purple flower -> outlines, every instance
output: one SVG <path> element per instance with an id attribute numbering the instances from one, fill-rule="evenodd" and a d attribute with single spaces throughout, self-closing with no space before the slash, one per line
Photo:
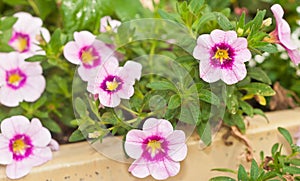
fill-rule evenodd
<path id="1" fill-rule="evenodd" d="M 125 151 L 131 158 L 136 159 L 129 168 L 129 172 L 130 172 L 135 176 L 139 178 L 143 178 L 150 175 L 159 180 L 166 179 L 171 176 L 175 176 L 180 171 L 180 165 L 179 161 L 184 160 L 187 154 L 187 146 L 185 143 L 185 135 L 183 131 L 179 130 L 173 131 L 173 127 L 169 121 L 162 119 L 149 118 L 145 122 L 143 126 L 143 130 L 132 130 L 128 132 L 126 136 L 125 147 Z"/>
<path id="2" fill-rule="evenodd" d="M 121 22 L 117 20 L 111 19 L 111 17 L 109 16 L 105 16 L 101 18 L 100 22 L 101 24 L 100 28 L 100 32 L 103 32 L 101 33 L 112 31 L 116 33 L 118 28 L 121 24 Z"/>
<path id="3" fill-rule="evenodd" d="M 78 69 L 79 76 L 85 81 L 87 81 L 94 78 L 99 67 L 112 53 L 112 50 L 102 42 L 96 39 L 96 36 L 95 36 L 91 33 L 87 31 L 83 31 L 79 32 L 74 32 L 74 37 L 75 41 L 68 42 L 65 46 L 63 52 L 66 59 L 70 62 L 77 65 L 80 65 Z"/>
<path id="4" fill-rule="evenodd" d="M 33 102 L 37 100 L 41 95 L 45 89 L 46 83 L 45 79 L 42 74 L 42 68 L 39 62 L 24 62 L 24 56 L 16 52 L 5 54 L 0 54 L 0 87 L 1 85 L 0 94 L 0 103 L 6 106 L 11 107 L 19 106 L 19 102 L 21 102 L 24 100 L 28 102 Z"/>
<path id="5" fill-rule="evenodd" d="M 123 67 L 119 67 L 119 63 L 117 59 L 111 56 L 100 68 L 95 79 L 88 80 L 88 86 L 87 90 L 91 93 L 98 96 L 101 104 L 107 107 L 117 107 L 120 103 L 121 99 L 128 99 L 134 94 L 134 90 L 133 86 L 136 79 L 139 80 L 141 76 L 141 72 L 142 68 L 141 64 L 131 61 L 127 61 Z"/>
<path id="6" fill-rule="evenodd" d="M 14 48 L 17 52 L 24 54 L 26 58 L 27 58 L 36 54 L 46 55 L 45 54 L 45 50 L 44 52 L 40 46 L 39 46 L 43 41 L 42 37 L 48 42 L 50 39 L 50 35 L 49 31 L 45 28 L 42 27 L 42 21 L 40 18 L 36 17 L 32 17 L 32 15 L 28 13 L 24 12 L 19 12 L 13 15 L 18 18 L 18 19 L 13 26 L 13 29 L 12 36 L 9 41 L 9 45 Z"/>
<path id="7" fill-rule="evenodd" d="M 237 33 L 234 31 L 223 31 L 218 29 L 212 31 L 211 34 L 204 34 L 199 36 L 197 40 L 197 44 L 193 52 L 193 56 L 200 61 L 199 70 L 200 68 L 200 77 L 205 81 L 209 83 L 215 82 L 221 79 L 227 84 L 234 84 L 241 80 L 245 78 L 247 73 L 245 64 L 243 63 L 251 59 L 251 52 L 247 48 L 247 39 L 239 37 L 237 37 Z"/>
<path id="8" fill-rule="evenodd" d="M 34 117 L 30 123 L 26 117 L 18 115 L 20 116 L 14 116 L 3 120 L 1 124 L 0 145 L 0 164 L 7 165 L 6 169 L 6 173 L 9 178 L 14 179 L 20 178 L 28 174 L 32 167 L 40 165 L 52 159 L 52 153 L 50 147 L 46 146 L 51 142 L 51 135 L 49 131 L 45 128 L 44 128 L 39 120 Z"/>
<path id="9" fill-rule="evenodd" d="M 284 12 L 282 8 L 279 4 L 276 4 L 271 7 L 271 11 L 272 11 L 275 17 L 276 23 L 276 29 L 269 34 L 270 38 L 265 38 L 264 40 L 271 43 L 275 43 L 279 44 L 285 48 L 290 58 L 296 66 L 300 63 L 300 55 L 299 46 L 296 45 L 291 39 L 291 30 L 289 25 L 286 20 L 283 19 Z"/>

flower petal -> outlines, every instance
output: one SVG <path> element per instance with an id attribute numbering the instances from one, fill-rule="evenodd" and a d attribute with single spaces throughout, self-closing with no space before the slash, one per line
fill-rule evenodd
<path id="1" fill-rule="evenodd" d="M 39 62 L 27 62 L 23 63 L 20 67 L 20 69 L 28 76 L 32 76 L 41 75 L 43 71 L 41 66 Z"/>
<path id="2" fill-rule="evenodd" d="M 246 67 L 244 63 L 235 62 L 232 67 L 232 69 L 223 69 L 222 72 L 222 76 L 221 78 L 226 84 L 231 85 L 237 83 L 239 81 L 243 80 L 246 76 L 247 72 Z"/>
<path id="3" fill-rule="evenodd" d="M 21 93 L 20 95 L 20 91 L 12 90 L 11 88 L 4 86 L 2 88 L 1 86 L 0 97 L 0 103 L 8 107 L 15 107 L 19 105 L 19 101 L 20 103 L 23 99 Z"/>
<path id="4" fill-rule="evenodd" d="M 173 176 L 179 173 L 180 168 L 180 164 L 171 160 L 167 159 L 164 160 L 152 163 L 148 165 L 150 173 L 154 178 L 158 180 L 162 180 L 166 179 L 171 176 Z"/>
<path id="5" fill-rule="evenodd" d="M 26 132 L 26 133 L 31 139 L 33 145 L 39 147 L 45 147 L 49 144 L 51 140 L 51 136 L 50 131 L 43 127 L 42 126 L 39 119 L 35 118 L 34 117 L 31 121 L 31 122 L 30 126 Z"/>
<path id="6" fill-rule="evenodd" d="M 30 125 L 30 123 L 28 119 L 25 117 L 20 115 L 18 116 L 13 116 L 9 118 L 4 119 L 1 123 L 1 131 L 3 135 L 4 136 L 10 139 L 11 138 L 16 134 L 19 134 L 26 133 L 26 131 Z"/>
<path id="7" fill-rule="evenodd" d="M 139 130 L 132 130 L 127 133 L 126 138 L 125 145 L 124 145 L 126 153 L 132 158 L 136 159 L 140 158 L 143 152 L 142 146 L 143 144 L 143 142 L 146 137 L 146 136 L 143 131 Z"/>
<path id="8" fill-rule="evenodd" d="M 13 179 L 18 179 L 28 174 L 32 168 L 33 167 L 32 165 L 28 165 L 27 163 L 22 160 L 23 161 L 14 162 L 6 167 L 6 174 L 8 178 Z"/>
<path id="9" fill-rule="evenodd" d="M 236 53 L 235 58 L 234 56 L 235 61 L 244 62 L 246 62 L 250 60 L 252 56 L 251 52 L 247 49 L 243 49 L 241 50 L 237 51 L 239 52 L 234 52 Z"/>
<path id="10" fill-rule="evenodd" d="M 149 118 L 145 121 L 145 122 L 143 126 L 143 130 L 154 135 L 159 135 L 165 138 L 169 136 L 173 131 L 173 127 L 172 124 L 168 121 L 163 119 Z"/>
<path id="11" fill-rule="evenodd" d="M 44 91 L 46 87 L 46 82 L 45 78 L 41 75 L 40 76 L 28 77 L 27 80 L 26 85 L 21 89 L 20 90 L 23 99 L 28 102 L 33 102 L 37 100 L 42 94 Z"/>
<path id="12" fill-rule="evenodd" d="M 59 147 L 59 143 L 55 140 L 53 139 L 52 138 L 50 142 L 47 146 L 52 150 L 50 151 L 58 151 L 60 146 Z"/>
<path id="13" fill-rule="evenodd" d="M 1 135 L 0 136 L 0 156 L 1 154 L 0 159 L 0 164 L 6 164 L 4 165 L 11 164 L 13 160 L 13 155 L 11 151 L 9 149 L 9 141 L 5 136 Z"/>
<path id="14" fill-rule="evenodd" d="M 209 60 L 211 55 L 210 54 L 211 47 L 215 46 L 214 45 L 214 42 L 212 40 L 210 35 L 206 34 L 202 35 L 200 35 L 197 40 L 197 44 L 193 51 L 193 57 L 197 59 L 202 61 L 205 60 Z"/>
<path id="15" fill-rule="evenodd" d="M 213 30 L 210 35 L 212 40 L 214 40 L 212 41 L 216 43 L 214 44 L 222 43 L 226 43 L 230 44 L 236 40 L 237 39 L 237 35 L 235 31 L 224 31 L 217 29 L 215 30 Z"/>
<path id="16" fill-rule="evenodd" d="M 52 159 L 52 153 L 50 148 L 49 147 L 45 147 L 41 148 L 35 147 L 32 154 L 29 158 L 25 159 L 24 160 L 25 163 L 23 164 L 34 166 L 38 166 L 43 164 Z"/>
<path id="17" fill-rule="evenodd" d="M 199 69 L 200 73 L 200 78 L 201 78 L 205 81 L 209 83 L 212 83 L 218 81 L 221 77 L 221 69 L 219 67 L 215 67 L 210 64 L 210 62 L 206 61 L 200 61 Z"/>
<path id="18" fill-rule="evenodd" d="M 293 50 L 289 50 L 287 49 L 288 54 L 290 58 L 292 61 L 296 66 L 299 65 L 300 61 L 300 50 L 298 49 Z"/>
<path id="19" fill-rule="evenodd" d="M 148 176 L 149 174 L 150 176 L 150 174 L 146 160 L 140 159 L 138 159 L 134 161 L 131 165 L 128 170 L 130 172 L 136 177 L 140 178 L 144 178 Z"/>
<path id="20" fill-rule="evenodd" d="M 169 159 L 165 159 L 164 161 L 164 165 L 166 168 L 168 172 L 169 176 L 174 176 L 178 174 L 180 170 L 180 164 L 179 162 L 175 162 Z"/>
<path id="21" fill-rule="evenodd" d="M 120 97 L 117 94 L 113 93 L 108 93 L 104 91 L 103 90 L 100 94 L 99 92 L 99 99 L 101 104 L 107 107 L 115 107 L 119 105 L 121 101 Z"/>
<path id="22" fill-rule="evenodd" d="M 127 61 L 124 66 L 120 71 L 118 75 L 118 76 L 122 78 L 123 81 L 129 84 L 133 84 L 132 85 L 135 83 L 135 79 L 138 80 L 141 78 L 142 69 L 142 65 L 139 63 L 131 61 Z"/>
<path id="23" fill-rule="evenodd" d="M 117 93 L 118 96 L 123 99 L 130 99 L 131 95 L 132 97 L 134 93 L 134 89 L 132 85 L 124 84 L 123 83 L 122 87 Z"/>
<path id="24" fill-rule="evenodd" d="M 96 77 L 98 71 L 100 67 L 86 68 L 82 65 L 80 65 L 78 69 L 78 73 L 80 77 L 83 81 L 94 81 Z"/>
<path id="25" fill-rule="evenodd" d="M 174 161 L 181 161 L 186 158 L 187 152 L 187 147 L 185 143 L 186 139 L 185 138 L 185 134 L 183 131 L 179 130 L 175 130 L 174 132 L 167 137 L 168 145 L 168 150 L 169 148 L 168 154 L 170 158 Z"/>
<path id="26" fill-rule="evenodd" d="M 65 58 L 70 62 L 77 65 L 81 63 L 81 60 L 79 58 L 79 54 L 80 48 L 77 44 L 76 42 L 72 41 L 70 42 L 68 42 L 64 47 L 63 53 Z"/>
<path id="27" fill-rule="evenodd" d="M 91 33 L 87 31 L 83 31 L 79 32 L 75 32 L 74 35 L 75 42 L 76 42 L 78 46 L 82 47 L 92 45 L 96 38 L 96 36 Z"/>

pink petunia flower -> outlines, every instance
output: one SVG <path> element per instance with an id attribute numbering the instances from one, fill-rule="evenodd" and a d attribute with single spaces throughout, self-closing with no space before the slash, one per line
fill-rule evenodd
<path id="1" fill-rule="evenodd" d="M 19 102 L 25 101 L 29 102 L 33 102 L 37 100 L 41 95 L 45 89 L 46 83 L 45 79 L 42 75 L 42 68 L 39 62 L 25 62 L 22 54 L 16 52 L 12 52 L 7 54 L 0 54 L 0 103 L 6 106 L 11 107 L 19 106 Z"/>
<path id="2" fill-rule="evenodd" d="M 105 16 L 101 18 L 100 23 L 101 23 L 100 28 L 100 32 L 103 32 L 101 33 L 112 31 L 116 33 L 118 28 L 121 24 L 121 22 L 117 20 L 111 19 L 111 17 L 109 16 Z"/>
<path id="3" fill-rule="evenodd" d="M 42 21 L 40 18 L 36 17 L 32 17 L 32 15 L 28 13 L 24 12 L 19 12 L 13 15 L 18 18 L 18 19 L 13 26 L 13 29 L 12 36 L 9 41 L 9 45 L 14 48 L 17 52 L 24 54 L 26 58 L 37 54 L 44 55 L 45 55 L 45 52 L 39 45 L 43 43 L 44 39 L 47 43 L 50 39 L 50 35 L 49 31 L 45 28 L 42 27 Z"/>
<path id="4" fill-rule="evenodd" d="M 9 178 L 13 179 L 17 179 L 22 177 L 28 174 L 33 167 L 38 166 L 52 159 L 52 154 L 51 149 L 47 146 L 51 140 L 51 134 L 47 129 L 42 126 L 41 122 L 37 118 L 33 118 L 31 122 L 25 117 L 20 115 L 18 116 L 14 116 L 3 120 L 1 124 L 0 145 L 0 164 L 7 165 L 6 170 L 6 174 Z"/>
<path id="5" fill-rule="evenodd" d="M 135 80 L 139 80 L 141 76 L 141 72 L 142 68 L 141 64 L 131 61 L 127 61 L 123 67 L 119 67 L 119 63 L 117 59 L 111 56 L 100 68 L 95 79 L 88 81 L 88 85 L 87 90 L 94 95 L 98 94 L 99 99 L 101 104 L 107 107 L 117 107 L 120 103 L 121 99 L 128 99 L 134 94 L 134 90 L 133 86 L 135 82 Z"/>
<path id="6" fill-rule="evenodd" d="M 270 37 L 263 39 L 266 41 L 271 43 L 275 43 L 279 44 L 285 48 L 290 58 L 295 65 L 298 65 L 300 62 L 300 55 L 299 46 L 296 45 L 291 39 L 291 30 L 289 25 L 286 20 L 283 19 L 284 12 L 282 7 L 278 4 L 276 4 L 271 7 L 271 11 L 272 11 L 275 17 L 276 23 L 276 29 L 269 34 Z"/>
<path id="7" fill-rule="evenodd" d="M 211 32 L 211 34 L 204 34 L 199 36 L 197 40 L 197 44 L 193 52 L 193 56 L 200 61 L 199 70 L 200 68 L 200 77 L 205 81 L 209 83 L 215 82 L 221 79 L 227 84 L 231 85 L 237 83 L 245 78 L 247 73 L 246 68 L 244 62 L 251 60 L 251 52 L 247 48 L 247 38 L 237 37 L 237 33 L 234 31 L 224 31 L 216 29 Z"/>
<path id="8" fill-rule="evenodd" d="M 169 121 L 162 119 L 149 118 L 145 122 L 143 126 L 143 130 L 132 130 L 127 133 L 124 147 L 126 152 L 131 158 L 136 159 L 129 168 L 129 172 L 130 172 L 135 176 L 139 178 L 143 178 L 150 175 L 156 179 L 159 180 L 167 179 L 169 177 L 174 176 L 179 173 L 180 167 L 179 161 L 184 160 L 187 154 L 187 146 L 185 143 L 185 134 L 182 130 L 177 130 L 173 131 L 173 127 Z"/>
<path id="9" fill-rule="evenodd" d="M 97 70 L 102 63 L 112 54 L 112 50 L 102 42 L 96 39 L 96 36 L 95 36 L 91 33 L 87 31 L 82 31 L 80 32 L 76 32 L 74 33 L 74 37 L 75 41 L 68 42 L 65 46 L 63 52 L 66 59 L 70 62 L 77 65 L 80 65 L 78 69 L 79 76 L 83 79 L 81 80 L 87 81 L 94 78 L 96 74 Z"/>

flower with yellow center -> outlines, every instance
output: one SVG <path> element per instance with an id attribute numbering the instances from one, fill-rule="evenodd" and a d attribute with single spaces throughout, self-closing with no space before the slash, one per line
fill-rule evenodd
<path id="1" fill-rule="evenodd" d="M 106 86 L 108 91 L 114 91 L 118 88 L 120 83 L 114 78 L 113 81 L 108 81 L 106 82 Z"/>
<path id="2" fill-rule="evenodd" d="M 17 39 L 18 42 L 16 47 L 17 51 L 22 52 L 28 48 L 27 45 L 28 43 L 26 38 L 22 37 L 18 37 L 18 41 Z"/>
<path id="3" fill-rule="evenodd" d="M 18 85 L 22 79 L 22 78 L 19 74 L 15 73 L 13 74 L 12 74 L 9 76 L 8 83 L 14 85 Z"/>
<path id="4" fill-rule="evenodd" d="M 213 59 L 217 59 L 219 60 L 222 65 L 224 61 L 225 60 L 231 60 L 230 55 L 229 57 L 228 49 L 222 49 L 218 48 L 213 58 Z"/>
<path id="5" fill-rule="evenodd" d="M 147 149 L 151 150 L 150 151 L 151 156 L 154 157 L 157 152 L 161 150 L 162 150 L 161 144 L 162 143 L 156 140 L 152 140 L 150 141 L 149 141 L 147 145 Z"/>
<path id="6" fill-rule="evenodd" d="M 16 154 L 23 155 L 24 155 L 24 154 L 26 150 L 27 147 L 28 149 L 28 146 L 24 141 L 23 139 L 18 139 L 14 141 L 13 144 L 12 148 L 14 153 Z"/>
<path id="7" fill-rule="evenodd" d="M 94 49 L 90 48 L 86 51 L 83 51 L 81 57 L 82 62 L 85 64 L 92 64 L 93 61 L 99 57 L 93 55 L 93 50 Z"/>

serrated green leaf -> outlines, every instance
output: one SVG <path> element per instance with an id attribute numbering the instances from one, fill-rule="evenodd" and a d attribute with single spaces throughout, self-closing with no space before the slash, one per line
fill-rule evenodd
<path id="1" fill-rule="evenodd" d="M 44 55 L 35 55 L 31 57 L 25 59 L 25 61 L 30 62 L 35 62 L 47 60 L 47 57 Z"/>
<path id="2" fill-rule="evenodd" d="M 293 144 L 293 140 L 289 132 L 287 132 L 289 131 L 284 128 L 280 127 L 278 127 L 278 130 L 287 141 L 291 146 Z"/>
<path id="3" fill-rule="evenodd" d="M 255 83 L 250 83 L 250 84 L 239 87 L 239 89 L 244 90 L 246 90 L 248 94 L 251 94 L 263 96 L 272 96 L 276 94 L 276 92 L 268 85 L 263 83 L 253 82 Z"/>
<path id="4" fill-rule="evenodd" d="M 168 104 L 168 109 L 173 109 L 178 108 L 181 104 L 181 97 L 177 94 L 171 96 L 169 101 Z"/>
<path id="5" fill-rule="evenodd" d="M 220 103 L 219 97 L 212 92 L 206 89 L 200 89 L 199 92 L 199 99 L 205 102 L 215 105 L 219 105 Z"/>
<path id="6" fill-rule="evenodd" d="M 240 165 L 238 171 L 238 180 L 243 181 L 249 181 L 248 175 L 245 169 L 242 165 Z"/>
<path id="7" fill-rule="evenodd" d="M 257 67 L 251 67 L 253 68 L 249 68 L 248 71 L 248 76 L 249 76 L 253 79 L 257 80 L 270 85 L 272 84 L 272 82 L 269 77 L 261 68 Z"/>
<path id="8" fill-rule="evenodd" d="M 69 138 L 69 142 L 75 142 L 80 141 L 85 139 L 85 138 L 80 130 L 75 130 L 71 135 Z"/>
<path id="9" fill-rule="evenodd" d="M 177 89 L 173 83 L 165 81 L 155 81 L 157 82 L 152 82 L 148 83 L 146 87 L 150 88 L 154 90 L 170 90 L 176 92 L 177 92 Z"/>
<path id="10" fill-rule="evenodd" d="M 234 179 L 229 177 L 223 176 L 219 176 L 217 177 L 212 178 L 208 181 L 237 181 Z"/>

